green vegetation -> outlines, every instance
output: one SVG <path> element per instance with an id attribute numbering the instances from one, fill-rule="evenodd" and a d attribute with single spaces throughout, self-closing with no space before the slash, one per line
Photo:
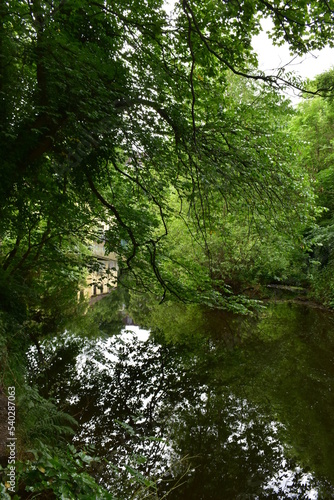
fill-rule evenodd
<path id="1" fill-rule="evenodd" d="M 317 225 L 308 229 L 306 237 L 311 249 L 310 254 L 309 277 L 314 296 L 321 302 L 330 307 L 334 306 L 333 244 L 334 228 L 334 207 L 333 186 L 334 176 L 333 163 L 334 131 L 334 105 L 332 91 L 334 78 L 333 69 L 320 75 L 310 84 L 310 88 L 316 88 L 321 89 L 322 98 L 307 98 L 298 106 L 298 112 L 291 125 L 292 131 L 299 144 L 299 150 L 297 158 L 298 163 L 312 178 L 317 198 L 317 205 L 323 208 L 323 212 L 317 220 Z"/>
<path id="2" fill-rule="evenodd" d="M 334 44 L 331 2 L 297 1 L 291 6 L 283 2 L 258 0 L 221 2 L 185 0 L 176 2 L 174 13 L 169 16 L 162 1 L 86 1 L 0 0 L 0 306 L 0 384 L 5 388 L 15 384 L 21 421 L 19 458 L 24 461 L 26 448 L 35 446 L 34 428 L 44 436 L 35 460 L 49 457 L 48 431 L 55 441 L 69 427 L 64 411 L 26 384 L 26 353 L 32 344 L 38 349 L 40 367 L 44 363 L 41 343 L 46 339 L 56 339 L 66 331 L 109 335 L 120 326 L 120 317 L 110 318 L 109 301 L 87 314 L 87 302 L 77 298 L 88 271 L 96 265 L 89 249 L 93 242 L 104 241 L 106 252 L 116 252 L 119 259 L 119 283 L 138 297 L 138 304 L 149 309 L 151 302 L 190 303 L 246 314 L 258 308 L 263 286 L 271 283 L 310 287 L 315 299 L 334 307 L 334 284 L 332 162 L 333 120 L 333 72 L 328 72 L 309 84 L 281 71 L 269 76 L 259 72 L 251 43 L 263 17 L 270 17 L 274 24 L 272 37 L 277 45 L 287 41 L 293 53 L 303 54 L 311 50 Z M 308 91 L 311 96 L 295 111 L 280 92 L 286 85 Z M 59 453 L 63 461 L 61 467 L 76 465 L 83 474 L 81 450 L 68 452 L 65 440 Z M 34 412 L 27 415 L 23 408 L 32 406 L 51 418 L 34 425 Z M 80 495 L 74 484 L 71 495 Z M 90 482 L 84 474 L 82 482 Z"/>

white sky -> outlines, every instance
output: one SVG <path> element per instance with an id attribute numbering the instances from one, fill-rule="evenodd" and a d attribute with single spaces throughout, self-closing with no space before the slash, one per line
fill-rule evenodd
<path id="1" fill-rule="evenodd" d="M 286 68 L 287 71 L 293 71 L 303 77 L 312 79 L 317 75 L 331 68 L 334 64 L 334 49 L 326 48 L 321 51 L 315 51 L 304 56 L 295 59 L 290 55 L 288 46 L 286 44 L 280 47 L 273 46 L 265 32 L 270 30 L 271 22 L 266 19 L 263 23 L 264 30 L 260 35 L 253 38 L 253 46 L 258 54 L 259 62 L 259 69 L 269 73 L 270 71 L 286 65 L 291 62 Z"/>
<path id="2" fill-rule="evenodd" d="M 259 69 L 263 71 L 267 74 L 275 74 L 278 68 L 285 67 L 285 70 L 290 72 L 293 71 L 302 78 L 307 78 L 312 79 L 317 75 L 322 73 L 334 66 L 334 50 L 328 47 L 320 51 L 314 51 L 301 57 L 295 57 L 290 55 L 289 49 L 287 43 L 279 47 L 273 45 L 266 33 L 273 26 L 271 19 L 264 19 L 262 22 L 263 30 L 260 35 L 253 37 L 253 47 L 258 55 Z M 290 89 L 287 94 L 295 104 L 299 99 L 299 92 Z M 165 0 L 166 11 L 170 14 L 175 4 L 175 0 Z"/>
<path id="3" fill-rule="evenodd" d="M 279 47 L 273 45 L 265 32 L 270 31 L 272 24 L 270 20 L 262 20 L 263 31 L 259 35 L 253 38 L 253 47 L 258 55 L 259 69 L 263 71 L 267 74 L 275 74 L 278 68 L 284 67 L 287 72 L 295 72 L 299 77 L 312 79 L 317 75 L 322 73 L 334 66 L 334 50 L 328 47 L 319 51 L 313 51 L 301 57 L 291 56 L 288 45 L 285 44 Z M 294 105 L 301 100 L 300 91 L 290 88 L 284 92 L 291 100 Z"/>

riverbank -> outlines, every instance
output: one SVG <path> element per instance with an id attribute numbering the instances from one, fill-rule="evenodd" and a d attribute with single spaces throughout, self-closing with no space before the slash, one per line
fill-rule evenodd
<path id="1" fill-rule="evenodd" d="M 269 284 L 247 289 L 246 294 L 249 298 L 258 300 L 266 305 L 270 303 L 291 303 L 304 305 L 314 309 L 318 309 L 330 313 L 334 313 L 334 309 L 315 299 L 309 288 L 304 287 L 275 284 Z"/>

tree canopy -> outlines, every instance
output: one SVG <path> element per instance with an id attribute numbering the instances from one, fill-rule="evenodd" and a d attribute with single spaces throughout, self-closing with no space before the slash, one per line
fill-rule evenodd
<path id="1" fill-rule="evenodd" d="M 215 220 L 233 204 L 246 206 L 257 226 L 265 219 L 272 225 L 277 214 L 304 213 L 301 207 L 312 203 L 307 185 L 290 167 L 292 148 L 284 135 L 283 122 L 275 118 L 278 108 L 281 117 L 289 107 L 275 91 L 280 85 L 297 84 L 280 74 L 267 76 L 256 69 L 256 56 L 251 47 L 252 36 L 260 31 L 260 18 L 271 17 L 274 24 L 272 35 L 275 43 L 289 42 L 292 51 L 301 53 L 333 43 L 332 2 L 307 2 L 247 1 L 243 2 L 177 1 L 172 15 L 168 14 L 162 1 L 136 2 L 80 2 L 75 0 L 8 2 L 0 2 L 1 98 L 1 140 L 0 201 L 3 281 L 28 290 L 32 301 L 37 299 L 30 282 L 47 283 L 49 290 L 71 282 L 75 288 L 87 261 L 84 247 L 99 236 L 100 222 L 110 223 L 105 248 L 118 252 L 121 267 L 130 271 L 137 287 L 152 288 L 152 277 L 160 288 L 159 295 L 173 294 L 181 298 L 186 294 L 182 283 L 173 280 L 160 263 L 165 259 L 171 220 L 181 219 L 204 249 L 204 257 L 210 262 L 209 235 L 218 229 Z M 213 274 L 209 262 L 206 281 L 211 281 Z"/>
<path id="2" fill-rule="evenodd" d="M 288 43 L 293 54 L 300 54 L 334 44 L 334 1 L 240 0 L 178 0 L 170 13 L 162 0 L 0 0 L 0 388 L 16 385 L 18 408 L 22 420 L 21 445 L 39 448 L 34 461 L 28 461 L 25 487 L 51 488 L 69 496 L 81 494 L 111 498 L 87 475 L 85 465 L 92 459 L 59 439 L 73 421 L 27 384 L 27 351 L 34 342 L 40 364 L 44 364 L 42 340 L 50 336 L 52 349 L 57 343 L 57 335 L 73 329 L 112 336 L 114 322 L 120 330 L 119 305 L 113 296 L 85 315 L 87 305 L 78 299 L 78 291 L 94 261 L 91 250 L 92 243 L 104 241 L 106 252 L 115 252 L 119 258 L 120 303 L 128 293 L 153 292 L 136 303 L 138 316 L 146 306 L 160 319 L 151 303 L 171 298 L 244 313 L 254 304 L 245 293 L 259 283 L 301 283 L 312 256 L 325 266 L 326 258 L 310 248 L 325 239 L 329 262 L 334 262 L 332 249 L 333 217 L 331 153 L 333 112 L 333 75 L 325 75 L 310 86 L 280 68 L 270 76 L 259 71 L 251 38 L 260 32 L 262 18 L 273 19 L 272 40 L 277 44 Z M 327 97 L 322 105 L 312 104 L 292 121 L 296 112 L 280 91 L 289 85 L 306 92 Z M 328 209 L 316 227 L 319 201 Z M 58 452 L 56 475 L 49 465 Z M 36 431 L 42 431 L 44 442 L 36 444 Z M 184 331 L 184 339 L 191 341 L 191 335 Z M 62 490 L 64 476 L 67 490 Z"/>

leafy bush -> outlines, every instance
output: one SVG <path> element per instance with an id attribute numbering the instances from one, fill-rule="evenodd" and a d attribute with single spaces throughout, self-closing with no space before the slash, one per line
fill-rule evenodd
<path id="1" fill-rule="evenodd" d="M 81 499 L 93 499 L 105 500 L 114 499 L 113 495 L 100 486 L 89 473 L 89 468 L 93 462 L 100 460 L 90 455 L 84 450 L 80 451 L 76 450 L 74 446 L 69 444 L 64 450 L 54 449 L 39 442 L 39 448 L 31 451 L 35 459 L 17 463 L 17 469 L 19 485 L 19 493 L 28 492 L 34 493 L 36 497 L 41 498 L 74 500 Z"/>
<path id="2" fill-rule="evenodd" d="M 334 261 L 330 259 L 330 262 L 325 266 L 315 271 L 311 276 L 311 292 L 315 299 L 327 306 L 334 308 Z"/>

